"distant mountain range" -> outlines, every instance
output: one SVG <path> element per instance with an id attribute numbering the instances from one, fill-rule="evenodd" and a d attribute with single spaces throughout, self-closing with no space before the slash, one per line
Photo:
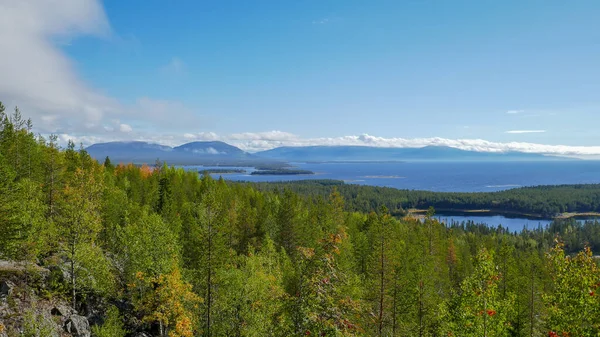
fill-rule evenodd
<path id="1" fill-rule="evenodd" d="M 256 153 L 256 155 L 265 158 L 287 161 L 314 161 L 318 162 L 329 161 L 479 161 L 488 160 L 509 161 L 522 160 L 551 160 L 564 159 L 561 157 L 548 156 L 540 154 L 534 154 L 515 152 L 498 153 L 469 151 L 449 147 L 439 146 L 428 146 L 420 148 L 389 148 L 358 146 L 309 146 L 305 147 L 281 147 Z"/>
<path id="2" fill-rule="evenodd" d="M 439 146 L 429 146 L 421 148 L 388 148 L 361 146 L 317 146 L 295 147 L 280 147 L 251 154 L 227 143 L 216 141 L 202 141 L 189 143 L 174 147 L 136 141 L 130 142 L 114 142 L 94 144 L 87 148 L 90 155 L 99 160 L 103 160 L 108 156 L 114 162 L 154 163 L 156 159 L 175 165 L 188 165 L 253 166 L 272 163 L 291 162 L 371 161 L 498 161 L 559 160 L 564 158 L 559 157 L 517 152 L 496 153 L 486 152 L 467 151 L 454 148 Z"/>
<path id="3" fill-rule="evenodd" d="M 94 144 L 90 146 L 86 149 L 91 156 L 101 161 L 108 156 L 112 162 L 118 163 L 122 162 L 127 163 L 131 162 L 136 164 L 149 163 L 153 163 L 158 159 L 174 165 L 219 165 L 252 166 L 268 162 L 274 162 L 276 160 L 259 158 L 251 154 L 247 153 L 236 147 L 219 141 L 203 142 L 194 142 L 175 147 L 171 147 L 157 144 L 137 141 L 130 142 L 114 142 Z"/>

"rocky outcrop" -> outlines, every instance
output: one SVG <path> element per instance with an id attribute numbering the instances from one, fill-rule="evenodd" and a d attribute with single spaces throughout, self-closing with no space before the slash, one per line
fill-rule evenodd
<path id="1" fill-rule="evenodd" d="M 69 333 L 75 337 L 91 337 L 91 332 L 89 323 L 86 317 L 81 316 L 77 315 L 71 315 L 65 323 L 65 331 Z"/>
<path id="2" fill-rule="evenodd" d="M 103 298 L 90 296 L 81 301 L 77 309 L 70 306 L 68 302 L 57 297 L 49 298 L 45 295 L 53 290 L 58 286 L 59 292 L 66 283 L 64 268 L 54 267 L 47 269 L 28 262 L 0 261 L 0 337 L 17 336 L 72 337 L 91 337 L 91 326 L 104 324 L 106 303 Z M 115 303 L 126 310 L 131 310 L 126 302 Z M 142 337 L 153 337 L 142 333 L 135 336 Z"/>
<path id="3" fill-rule="evenodd" d="M 15 286 L 11 281 L 5 280 L 4 281 L 0 281 L 0 298 L 6 298 L 11 295 Z"/>
<path id="4" fill-rule="evenodd" d="M 51 309 L 51 314 L 54 316 L 70 317 L 72 314 L 76 314 L 76 312 L 70 307 L 69 307 L 65 305 L 59 304 L 57 305 Z"/>
<path id="5" fill-rule="evenodd" d="M 144 332 L 139 332 L 135 334 L 134 337 L 152 337 L 152 336 Z"/>
<path id="6" fill-rule="evenodd" d="M 0 276 L 5 275 L 15 275 L 28 274 L 33 276 L 46 277 L 49 275 L 50 271 L 47 269 L 39 266 L 34 263 L 28 262 L 20 262 L 12 261 L 0 260 Z"/>
<path id="7" fill-rule="evenodd" d="M 38 295 L 46 291 L 46 281 L 51 271 L 30 262 L 4 261 L 0 259 L 0 337 L 11 336 L 40 336 L 51 337 L 68 336 L 62 329 L 63 323 L 68 317 L 55 318 L 51 313 L 52 308 L 63 303 L 49 300 Z"/>

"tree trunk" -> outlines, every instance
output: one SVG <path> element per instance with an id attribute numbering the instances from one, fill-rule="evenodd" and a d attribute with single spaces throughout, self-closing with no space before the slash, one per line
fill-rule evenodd
<path id="1" fill-rule="evenodd" d="M 384 289 L 384 270 L 385 266 L 384 257 L 384 236 L 382 230 L 381 241 L 381 251 L 380 260 L 381 264 L 380 275 L 380 288 L 379 311 L 379 325 L 378 330 L 379 336 L 382 336 L 383 321 Z"/>
<path id="2" fill-rule="evenodd" d="M 419 336 L 422 337 L 424 332 L 423 329 L 423 297 L 423 283 L 422 279 L 419 283 Z"/>
<path id="3" fill-rule="evenodd" d="M 207 336 L 210 337 L 211 335 L 211 321 L 212 299 L 212 281 L 211 277 L 212 271 L 212 220 L 212 216 L 210 206 L 208 212 L 208 255 L 207 272 L 208 270 L 207 277 L 207 314 L 206 312 Z"/>
<path id="4" fill-rule="evenodd" d="M 397 295 L 397 275 L 394 275 L 394 283 L 393 302 L 393 309 L 392 307 L 393 312 L 392 335 L 395 336 L 396 334 L 397 316 L 397 312 L 396 308 L 397 304 L 396 305 Z"/>
<path id="5" fill-rule="evenodd" d="M 535 292 L 534 285 L 534 266 L 532 263 L 531 272 L 531 288 L 530 309 L 530 336 L 533 337 L 534 325 L 534 290 Z"/>
<path id="6" fill-rule="evenodd" d="M 73 241 L 71 245 L 71 249 L 70 270 L 71 276 L 72 296 L 72 303 L 73 309 L 77 310 L 76 305 L 76 290 L 75 286 L 76 286 L 75 265 L 75 242 Z"/>

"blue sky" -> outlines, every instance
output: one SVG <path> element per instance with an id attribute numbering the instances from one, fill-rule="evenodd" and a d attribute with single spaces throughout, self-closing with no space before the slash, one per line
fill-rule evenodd
<path id="1" fill-rule="evenodd" d="M 583 154 L 595 153 L 600 137 L 595 127 L 600 120 L 600 1 L 353 1 L 292 1 L 274 0 L 238 1 L 90 0 L 65 0 L 57 7 L 49 0 L 24 0 L 19 5 L 9 0 L 0 0 L 0 20 L 8 31 L 0 34 L 0 65 L 0 71 L 11 76 L 0 77 L 0 99 L 8 106 L 19 104 L 25 114 L 31 114 L 41 133 L 54 132 L 87 143 L 110 140 L 141 139 L 176 145 L 190 140 L 221 139 L 252 150 L 282 145 L 363 143 L 380 146 L 439 143 L 454 140 L 485 140 L 494 145 L 491 150 L 503 150 L 512 142 L 523 144 L 519 149 L 537 151 L 536 144 L 584 148 Z"/>

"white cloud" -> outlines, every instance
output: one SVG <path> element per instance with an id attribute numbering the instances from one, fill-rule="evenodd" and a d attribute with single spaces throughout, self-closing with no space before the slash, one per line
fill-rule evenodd
<path id="1" fill-rule="evenodd" d="M 449 139 L 436 137 L 432 138 L 390 138 L 378 137 L 366 134 L 361 135 L 318 138 L 302 138 L 292 134 L 280 132 L 289 136 L 285 139 L 271 139 L 272 132 L 261 133 L 246 133 L 229 136 L 225 135 L 219 136 L 211 133 L 211 138 L 223 141 L 239 147 L 244 150 L 250 152 L 265 150 L 280 146 L 339 146 L 346 145 L 384 147 L 415 148 L 429 146 L 445 146 L 465 150 L 483 152 L 494 152 L 498 153 L 516 151 L 514 152 L 535 153 L 554 155 L 575 156 L 600 155 L 600 146 L 580 146 L 550 145 L 522 142 L 493 142 L 480 139 Z M 246 135 L 245 139 L 239 135 Z"/>
<path id="2" fill-rule="evenodd" d="M 214 141 L 221 140 L 220 136 L 213 132 L 202 132 L 194 134 L 190 133 L 186 133 L 184 134 L 184 138 L 189 141 Z"/>
<path id="3" fill-rule="evenodd" d="M 125 133 L 129 133 L 133 131 L 132 127 L 130 125 L 126 124 L 120 124 L 119 129 L 121 132 Z"/>
<path id="4" fill-rule="evenodd" d="M 0 0 L 0 99 L 8 109 L 18 105 L 25 116 L 33 118 L 35 132 L 67 134 L 78 138 L 93 137 L 100 139 L 114 139 L 118 132 L 131 133 L 129 125 L 121 126 L 113 120 L 139 121 L 140 125 L 148 130 L 159 128 L 168 132 L 180 131 L 198 122 L 193 111 L 178 102 L 142 97 L 133 104 L 126 105 L 94 88 L 80 78 L 73 64 L 61 47 L 80 37 L 89 36 L 100 38 L 108 38 L 111 43 L 123 42 L 112 30 L 100 0 Z M 186 67 L 181 60 L 174 57 L 167 67 L 172 71 L 182 71 Z"/>
<path id="5" fill-rule="evenodd" d="M 505 133 L 512 134 L 520 134 L 537 133 L 544 133 L 547 131 L 545 130 L 510 130 L 505 132 Z"/>
<path id="6" fill-rule="evenodd" d="M 60 4 L 51 0 L 0 0 L 0 75 L 0 96 L 6 106 L 18 104 L 36 120 L 41 120 L 45 123 L 37 127 L 43 131 L 51 131 L 61 128 L 71 129 L 76 127 L 87 129 L 98 127 L 102 118 L 116 108 L 116 101 L 91 88 L 79 79 L 70 61 L 58 47 L 59 43 L 68 43 L 69 40 L 81 35 L 105 37 L 111 34 L 110 26 L 100 2 L 96 0 L 61 0 Z"/>
<path id="7" fill-rule="evenodd" d="M 308 138 L 302 138 L 296 135 L 283 132 L 280 133 L 291 135 L 286 139 L 274 139 L 270 138 L 273 132 L 241 133 L 230 135 L 221 135 L 211 132 L 176 134 L 164 134 L 138 133 L 134 131 L 130 133 L 115 133 L 108 136 L 97 136 L 89 135 L 83 136 L 68 134 L 60 134 L 61 143 L 66 144 L 67 140 L 71 139 L 77 144 L 82 143 L 87 146 L 96 143 L 110 141 L 143 141 L 165 145 L 176 146 L 193 141 L 222 141 L 238 147 L 247 152 L 256 152 L 282 146 L 367 146 L 393 148 L 418 148 L 428 146 L 445 146 L 470 151 L 499 153 L 510 152 L 537 153 L 551 155 L 597 158 L 592 156 L 600 156 L 600 146 L 584 146 L 550 145 L 522 142 L 493 142 L 481 139 L 451 139 L 435 137 L 431 138 L 387 138 L 374 136 L 366 134 L 336 137 Z"/>
<path id="8" fill-rule="evenodd" d="M 509 110 L 505 112 L 508 114 L 517 114 L 525 112 L 524 110 Z"/>

